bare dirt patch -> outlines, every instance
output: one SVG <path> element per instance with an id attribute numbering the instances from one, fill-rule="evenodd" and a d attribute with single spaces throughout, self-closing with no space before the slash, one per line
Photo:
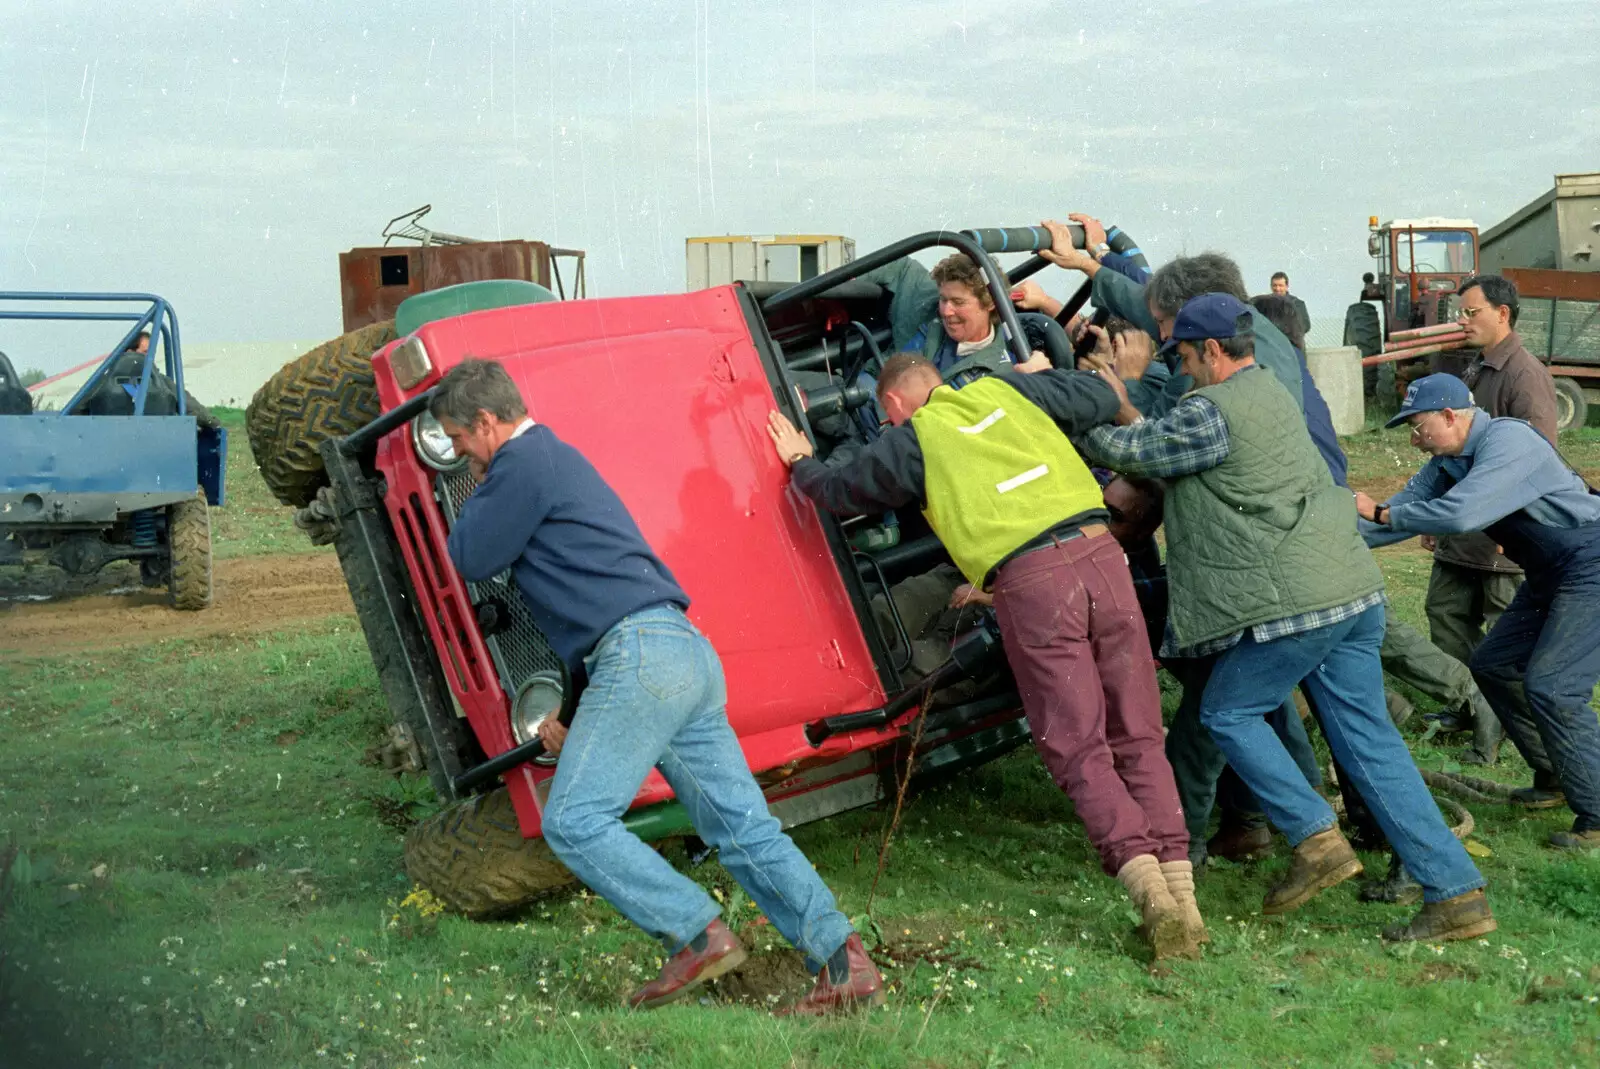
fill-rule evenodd
<path id="1" fill-rule="evenodd" d="M 36 570 L 17 583 L 5 582 L 9 600 L 0 601 L 0 654 L 44 654 L 119 647 L 168 639 L 245 634 L 271 629 L 293 621 L 354 612 L 336 555 L 319 553 L 281 554 L 220 560 L 215 563 L 215 600 L 211 608 L 195 612 L 177 612 L 167 604 L 165 591 L 139 589 L 137 572 L 132 570 L 132 585 L 110 586 L 120 577 L 108 569 L 99 586 L 86 588 L 60 573 L 52 586 L 50 573 Z M 21 590 L 22 596 L 49 600 L 20 600 L 11 590 Z"/>
<path id="2" fill-rule="evenodd" d="M 737 969 L 715 981 L 715 993 L 721 1001 L 770 1009 L 777 1005 L 786 1005 L 809 991 L 815 981 L 805 966 L 804 956 L 800 951 L 785 948 L 753 953 Z"/>

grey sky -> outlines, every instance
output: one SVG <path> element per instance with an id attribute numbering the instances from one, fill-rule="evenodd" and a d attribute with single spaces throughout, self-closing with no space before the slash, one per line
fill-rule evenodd
<path id="1" fill-rule="evenodd" d="M 153 290 L 174 301 L 189 341 L 314 339 L 339 332 L 338 252 L 375 240 L 388 218 L 431 200 L 430 224 L 468 236 L 534 238 L 588 249 L 592 295 L 682 290 L 684 237 L 709 233 L 839 232 L 866 249 L 930 227 L 1021 224 L 1083 208 L 1123 225 L 1159 261 L 1183 251 L 1218 248 L 1239 258 L 1254 289 L 1283 268 L 1317 315 L 1337 315 L 1359 287 L 1367 215 L 1464 214 L 1487 226 L 1545 189 L 1555 172 L 1600 169 L 1600 3 L 1465 3 L 1427 7 L 1366 2 L 1063 3 L 1017 2 L 679 2 L 247 3 L 169 0 L 167 4 L 0 2 L 0 287 Z M 0 339 L 19 364 L 64 368 L 69 355 L 21 351 Z"/>

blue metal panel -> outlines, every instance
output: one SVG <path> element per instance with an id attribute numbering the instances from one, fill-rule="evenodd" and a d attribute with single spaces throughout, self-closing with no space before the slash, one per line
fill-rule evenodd
<path id="1" fill-rule="evenodd" d="M 200 429 L 198 444 L 199 485 L 204 489 L 209 503 L 213 507 L 222 507 L 225 503 L 224 475 L 227 455 L 228 433 L 226 428 Z"/>
<path id="2" fill-rule="evenodd" d="M 196 420 L 190 416 L 144 417 L 106 417 L 43 415 L 0 417 L 0 494 L 50 494 L 120 493 L 192 495 L 196 489 L 198 465 Z"/>

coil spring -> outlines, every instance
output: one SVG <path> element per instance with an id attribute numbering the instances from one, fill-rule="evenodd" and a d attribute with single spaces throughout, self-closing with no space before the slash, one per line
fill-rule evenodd
<path id="1" fill-rule="evenodd" d="M 145 509 L 134 512 L 130 517 L 130 540 L 133 547 L 144 548 L 156 546 L 158 531 L 156 509 Z"/>

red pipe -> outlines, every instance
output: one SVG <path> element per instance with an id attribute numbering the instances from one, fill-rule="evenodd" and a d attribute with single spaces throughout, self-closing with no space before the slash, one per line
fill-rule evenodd
<path id="1" fill-rule="evenodd" d="M 1462 328 L 1459 323 L 1442 323 L 1434 325 L 1391 332 L 1390 340 L 1395 341 L 1427 337 L 1442 334 L 1460 332 Z"/>
<path id="2" fill-rule="evenodd" d="M 1383 350 L 1388 353 L 1406 351 L 1434 345 L 1457 346 L 1465 343 L 1465 334 L 1460 332 L 1443 335 L 1437 335 L 1430 337 L 1410 339 L 1397 343 L 1386 343 Z"/>

